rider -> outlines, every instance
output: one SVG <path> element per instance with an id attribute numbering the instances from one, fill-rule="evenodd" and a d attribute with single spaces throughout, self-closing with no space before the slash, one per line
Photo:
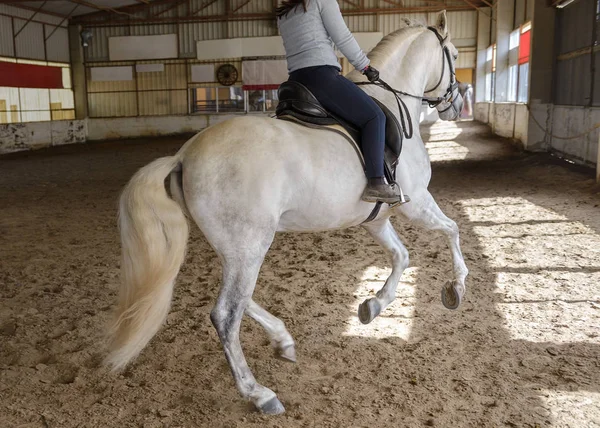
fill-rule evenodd
<path id="1" fill-rule="evenodd" d="M 343 20 L 337 0 L 284 0 L 276 10 L 279 28 L 285 49 L 290 81 L 296 81 L 308 88 L 325 108 L 337 116 L 360 128 L 362 136 L 362 149 L 365 160 L 368 183 L 361 199 L 368 202 L 380 201 L 389 203 L 398 202 L 400 195 L 399 189 L 386 183 L 384 178 L 385 116 L 382 111 L 368 95 L 340 74 L 341 68 L 334 50 L 332 40 L 355 68 L 365 74 L 370 81 L 379 79 L 379 72 L 369 65 L 370 61 L 361 49 Z"/>

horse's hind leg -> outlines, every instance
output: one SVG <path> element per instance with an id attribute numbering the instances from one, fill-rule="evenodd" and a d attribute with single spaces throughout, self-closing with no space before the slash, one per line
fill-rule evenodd
<path id="1" fill-rule="evenodd" d="M 248 315 L 260 324 L 266 331 L 271 341 L 272 345 L 279 357 L 289 361 L 296 362 L 296 357 L 294 340 L 285 327 L 284 323 L 278 318 L 271 314 L 251 299 L 246 309 L 246 314 Z"/>
<path id="2" fill-rule="evenodd" d="M 412 199 L 411 203 L 402 205 L 398 208 L 400 213 L 413 223 L 421 226 L 429 230 L 435 230 L 440 231 L 445 234 L 448 240 L 448 244 L 452 255 L 454 279 L 446 283 L 442 290 L 442 302 L 447 309 L 455 309 L 459 306 L 466 291 L 465 280 L 468 273 L 460 247 L 459 230 L 455 222 L 446 216 L 441 210 L 429 192 L 425 193 L 424 197 Z"/>
<path id="3" fill-rule="evenodd" d="M 259 411 L 268 414 L 278 414 L 284 412 L 284 408 L 273 391 L 257 383 L 245 359 L 239 337 L 240 325 L 245 311 L 249 305 L 264 256 L 268 248 L 268 244 L 264 249 L 255 248 L 253 251 L 248 245 L 235 245 L 231 242 L 233 250 L 230 254 L 221 252 L 221 258 L 223 262 L 223 278 L 221 290 L 215 306 L 211 313 L 211 320 L 216 329 L 234 378 L 237 388 L 243 397 L 253 402 Z"/>
<path id="4" fill-rule="evenodd" d="M 364 224 L 363 226 L 380 245 L 384 247 L 386 251 L 392 255 L 392 270 L 391 274 L 387 279 L 384 286 L 377 292 L 376 297 L 365 300 L 359 307 L 358 313 L 360 321 L 364 324 L 368 324 L 377 316 L 394 300 L 398 283 L 403 272 L 407 268 L 409 261 L 409 257 L 408 252 L 401 241 L 388 218 L 383 220 Z"/>

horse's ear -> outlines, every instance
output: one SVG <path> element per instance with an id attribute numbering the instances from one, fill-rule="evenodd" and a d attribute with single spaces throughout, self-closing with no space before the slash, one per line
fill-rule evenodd
<path id="1" fill-rule="evenodd" d="M 447 22 L 446 10 L 442 10 L 444 11 L 440 12 L 437 18 L 436 26 L 439 30 L 440 34 L 445 39 L 448 33 Z"/>

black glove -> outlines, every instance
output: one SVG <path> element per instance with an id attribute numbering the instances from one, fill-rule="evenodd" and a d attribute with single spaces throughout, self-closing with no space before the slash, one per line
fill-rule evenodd
<path id="1" fill-rule="evenodd" d="M 379 78 L 379 71 L 374 68 L 375 67 L 369 66 L 364 70 L 363 74 L 367 77 L 370 82 L 374 82 L 378 80 Z"/>

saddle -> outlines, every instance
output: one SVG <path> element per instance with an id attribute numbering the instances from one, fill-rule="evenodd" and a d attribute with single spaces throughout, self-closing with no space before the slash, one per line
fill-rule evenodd
<path id="1" fill-rule="evenodd" d="M 323 128 L 342 134 L 354 147 L 364 167 L 364 159 L 362 155 L 361 138 L 360 131 L 352 125 L 328 111 L 323 107 L 309 89 L 297 82 L 288 81 L 281 84 L 278 91 L 279 103 L 276 109 L 276 115 L 278 119 L 292 121 L 313 128 Z M 376 99 L 372 98 L 381 109 L 386 117 L 384 164 L 385 177 L 389 184 L 395 183 L 395 172 L 400 154 L 402 149 L 403 135 L 399 122 L 389 109 Z M 331 125 L 339 125 L 346 130 L 351 139 L 346 134 L 331 127 Z"/>

